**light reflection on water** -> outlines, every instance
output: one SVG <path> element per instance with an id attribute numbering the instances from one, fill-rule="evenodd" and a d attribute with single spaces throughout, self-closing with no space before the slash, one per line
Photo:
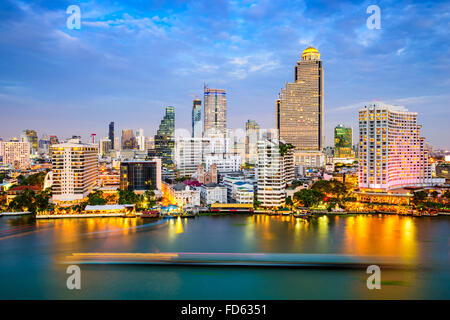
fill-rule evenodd
<path id="1" fill-rule="evenodd" d="M 109 218 L 42 220 L 35 221 L 29 218 L 0 218 L 0 225 L 0 298 L 101 298 L 138 299 L 287 299 L 310 298 L 434 298 L 438 299 L 449 298 L 449 217 L 424 218 L 374 215 L 324 216 L 315 217 L 309 221 L 289 216 L 245 215 L 218 217 L 180 218 L 154 223 L 154 219 L 126 218 Z M 366 275 L 364 271 L 348 270 L 329 270 L 234 268 L 210 268 L 111 266 L 82 266 L 86 289 L 79 293 L 68 292 L 65 288 L 65 267 L 55 262 L 58 258 L 75 252 L 223 252 L 316 253 L 397 256 L 406 261 L 432 264 L 433 270 L 383 271 L 382 291 L 376 292 L 367 290 L 365 285 Z"/>

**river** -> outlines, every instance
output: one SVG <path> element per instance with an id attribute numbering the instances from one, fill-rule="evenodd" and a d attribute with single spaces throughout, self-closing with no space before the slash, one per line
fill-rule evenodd
<path id="1" fill-rule="evenodd" d="M 223 216 L 211 216 L 166 220 L 155 223 L 151 220 L 138 218 L 101 218 L 38 220 L 28 217 L 0 217 L 0 299 L 450 299 L 449 229 L 450 217 L 404 217 L 393 215 L 375 215 L 319 216 L 306 221 L 292 217 L 238 214 Z M 66 286 L 66 265 L 60 263 L 61 259 L 74 253 L 106 253 L 193 252 L 224 253 L 284 253 L 395 256 L 404 261 L 414 262 L 415 268 L 404 270 L 381 270 L 381 290 L 369 290 L 366 285 L 367 275 L 364 269 L 347 269 L 231 267 L 157 266 L 145 265 L 81 265 L 81 290 L 68 290 Z"/>

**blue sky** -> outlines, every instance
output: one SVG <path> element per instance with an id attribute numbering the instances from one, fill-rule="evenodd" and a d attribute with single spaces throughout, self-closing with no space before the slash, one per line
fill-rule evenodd
<path id="1" fill-rule="evenodd" d="M 228 90 L 228 127 L 243 128 L 246 119 L 254 119 L 264 128 L 274 128 L 275 99 L 287 80 L 292 83 L 294 66 L 303 50 L 310 45 L 320 50 L 325 70 L 325 107 L 326 143 L 331 144 L 334 125 L 341 123 L 357 127 L 357 111 L 359 107 L 376 99 L 389 103 L 402 105 L 419 113 L 423 136 L 434 145 L 450 148 L 450 32 L 450 5 L 448 1 L 271 1 L 264 0 L 232 1 L 146 1 L 23 1 L 1 0 L 0 8 L 0 138 L 17 137 L 24 128 L 36 129 L 38 133 L 55 134 L 62 138 L 77 134 L 87 137 L 92 131 L 99 137 L 106 136 L 109 121 L 115 121 L 117 130 L 143 128 L 146 135 L 154 135 L 167 105 L 176 106 L 176 127 L 191 129 L 190 117 L 193 96 L 202 96 L 203 84 Z M 81 7 L 81 30 L 69 30 L 66 26 L 66 7 L 76 4 Z M 366 8 L 374 3 L 381 8 L 381 29 L 368 29 Z"/>

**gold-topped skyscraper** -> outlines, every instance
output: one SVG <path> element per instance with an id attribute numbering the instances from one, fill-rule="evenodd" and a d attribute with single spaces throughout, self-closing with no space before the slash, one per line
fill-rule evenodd
<path id="1" fill-rule="evenodd" d="M 285 88 L 280 91 L 279 98 L 276 103 L 276 124 L 279 134 L 279 138 L 287 143 L 291 143 L 295 148 L 295 162 L 299 164 L 321 165 L 320 155 L 324 142 L 323 130 L 324 114 L 324 98 L 323 94 L 324 80 L 323 67 L 319 51 L 312 47 L 309 47 L 302 52 L 301 59 L 295 67 L 294 83 L 287 82 Z"/>

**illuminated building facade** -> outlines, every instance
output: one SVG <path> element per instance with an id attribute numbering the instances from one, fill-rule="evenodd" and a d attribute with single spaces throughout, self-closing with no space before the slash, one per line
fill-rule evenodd
<path id="1" fill-rule="evenodd" d="M 53 195 L 53 200 L 57 202 L 76 201 L 81 200 L 87 196 L 97 184 L 98 174 L 98 147 L 90 144 L 83 144 L 76 140 L 70 140 L 66 143 L 51 145 L 51 153 L 53 176 L 53 183 L 52 187 Z"/>
<path id="2" fill-rule="evenodd" d="M 296 165 L 304 163 L 297 163 L 312 152 L 311 156 L 316 157 L 322 150 L 324 141 L 323 132 L 324 110 L 324 96 L 323 92 L 324 82 L 324 72 L 319 52 L 314 48 L 310 47 L 303 51 L 301 58 L 295 67 L 295 78 L 293 83 L 286 83 L 286 87 L 282 89 L 276 102 L 276 125 L 279 132 L 279 139 L 291 144 L 295 147 L 295 153 L 303 152 L 302 157 L 296 157 Z"/>
<path id="3" fill-rule="evenodd" d="M 3 164 L 8 164 L 12 165 L 15 169 L 26 169 L 30 168 L 30 142 L 9 141 L 9 142 L 4 141 L 0 141 L 0 157 L 3 158 Z"/>
<path id="4" fill-rule="evenodd" d="M 201 115 L 201 101 L 197 99 L 195 99 L 194 101 L 193 99 L 192 119 L 192 137 L 195 138 L 201 138 L 203 133 Z"/>
<path id="5" fill-rule="evenodd" d="M 287 148 L 282 151 L 286 143 L 276 140 L 259 140 L 258 145 L 257 184 L 257 198 L 263 207 L 279 207 L 285 205 L 286 191 L 285 192 L 286 186 L 294 180 L 294 165 L 293 150 Z"/>
<path id="6" fill-rule="evenodd" d="M 204 136 L 208 137 L 211 136 L 226 136 L 226 111 L 227 107 L 226 94 L 226 90 L 220 89 L 212 89 L 206 86 L 204 88 Z"/>
<path id="7" fill-rule="evenodd" d="M 156 158 L 151 161 L 129 161 L 121 162 L 120 167 L 120 189 L 124 190 L 137 191 L 142 191 L 146 190 L 155 189 L 161 190 L 161 159 Z"/>
<path id="8" fill-rule="evenodd" d="M 432 184 L 432 178 L 431 167 L 428 160 L 428 154 L 424 149 L 424 139 L 420 135 L 421 126 L 417 124 L 417 113 L 408 111 L 403 107 L 377 103 L 359 109 L 359 135 L 360 139 L 359 160 L 359 188 L 385 191 L 408 186 L 426 186 Z"/>
<path id="9" fill-rule="evenodd" d="M 38 150 L 38 138 L 37 134 L 35 130 L 31 130 L 27 129 L 23 131 L 23 132 L 21 140 L 23 142 L 28 142 L 30 143 L 31 153 L 35 154 Z"/>
<path id="10" fill-rule="evenodd" d="M 164 167 L 169 167 L 173 165 L 173 155 L 175 143 L 174 137 L 175 127 L 175 111 L 173 106 L 168 106 L 164 117 L 161 121 L 159 128 L 154 138 L 155 148 L 155 152 L 156 156 L 162 159 L 162 163 Z"/>

